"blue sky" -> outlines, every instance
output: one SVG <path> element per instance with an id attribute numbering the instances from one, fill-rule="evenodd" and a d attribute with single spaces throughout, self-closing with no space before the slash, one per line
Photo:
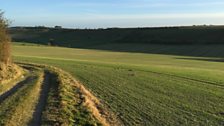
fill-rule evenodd
<path id="1" fill-rule="evenodd" d="M 81 28 L 94 28 L 117 27 L 142 27 L 163 26 L 186 25 L 199 25 L 203 24 L 224 25 L 224 0 L 1 0 L 0 8 L 5 12 L 5 16 L 13 21 L 12 26 L 39 26 L 37 25 L 51 26 L 60 25 L 64 27 Z"/>

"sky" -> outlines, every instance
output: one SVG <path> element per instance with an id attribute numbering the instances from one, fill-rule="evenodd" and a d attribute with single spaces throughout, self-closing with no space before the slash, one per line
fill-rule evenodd
<path id="1" fill-rule="evenodd" d="M 58 25 L 68 28 L 96 28 L 119 27 L 148 27 L 171 26 L 204 25 L 202 24 L 213 25 L 224 25 L 224 0 L 0 0 L 0 9 L 5 12 L 5 17 L 11 20 L 12 22 L 11 26 L 47 26 L 52 27 Z"/>

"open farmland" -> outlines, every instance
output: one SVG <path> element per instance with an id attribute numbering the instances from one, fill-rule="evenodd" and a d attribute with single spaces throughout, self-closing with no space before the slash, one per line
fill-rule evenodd
<path id="1" fill-rule="evenodd" d="M 35 0 L 6 0 L 1 2 L 0 9 L 0 126 L 224 126 L 224 7 L 224 0 L 218 0 L 117 0 Z"/>
<path id="2" fill-rule="evenodd" d="M 82 83 L 106 105 L 108 109 L 114 112 L 121 120 L 126 125 L 178 125 L 224 125 L 224 66 L 223 59 L 219 55 L 223 46 L 215 45 L 220 49 L 212 48 L 208 45 L 201 46 L 197 46 L 197 48 L 190 48 L 193 46 L 185 46 L 181 47 L 186 51 L 181 52 L 180 46 L 149 46 L 148 50 L 153 50 L 158 53 L 139 53 L 117 52 L 82 49 L 72 49 L 66 48 L 16 44 L 13 48 L 14 61 L 19 62 L 28 62 L 51 65 L 58 67 L 70 73 Z M 197 55 L 200 54 L 200 57 L 191 57 Z M 165 53 L 168 52 L 175 52 L 176 49 L 176 53 Z M 218 56 L 211 57 L 216 54 Z"/>

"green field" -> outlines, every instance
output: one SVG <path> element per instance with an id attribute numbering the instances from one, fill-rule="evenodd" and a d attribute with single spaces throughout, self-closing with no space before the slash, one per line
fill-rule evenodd
<path id="1" fill-rule="evenodd" d="M 148 46 L 148 50 L 159 50 L 160 53 L 140 53 L 118 52 L 84 49 L 73 49 L 67 48 L 27 45 L 17 44 L 13 46 L 13 53 L 14 61 L 19 62 L 29 62 L 52 65 L 60 68 L 71 73 L 76 78 L 80 81 L 105 104 L 122 120 L 124 124 L 129 126 L 138 125 L 220 125 L 224 125 L 224 63 L 222 58 L 213 58 L 210 54 L 214 55 L 222 53 L 221 48 L 224 48 L 224 46 L 217 45 L 219 51 L 209 45 L 197 46 L 198 50 L 196 51 L 186 51 L 181 53 L 184 55 L 171 55 L 170 51 L 180 52 L 186 48 L 179 49 L 179 46 Z M 201 57 L 189 57 L 194 54 L 196 55 L 200 54 Z M 172 53 L 176 54 L 180 53 Z"/>

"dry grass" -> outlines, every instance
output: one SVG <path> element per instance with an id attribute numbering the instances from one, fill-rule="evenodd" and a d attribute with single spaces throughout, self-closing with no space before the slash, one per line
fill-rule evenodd
<path id="1" fill-rule="evenodd" d="M 120 121 L 118 121 L 118 118 L 113 114 L 106 109 L 105 109 L 106 107 L 101 104 L 101 102 L 89 91 L 79 82 L 75 80 L 75 83 L 80 90 L 80 92 L 84 98 L 84 100 L 83 105 L 87 107 L 91 112 L 93 115 L 102 125 L 107 126 L 118 126 L 122 125 Z"/>
<path id="2" fill-rule="evenodd" d="M 16 82 L 17 82 L 24 78 L 24 74 L 26 73 L 25 70 L 18 66 L 14 64 L 12 64 L 5 70 L 8 72 L 2 71 L 0 71 L 0 94 L 1 94 L 6 91 L 10 89 L 14 86 L 15 86 Z"/>

